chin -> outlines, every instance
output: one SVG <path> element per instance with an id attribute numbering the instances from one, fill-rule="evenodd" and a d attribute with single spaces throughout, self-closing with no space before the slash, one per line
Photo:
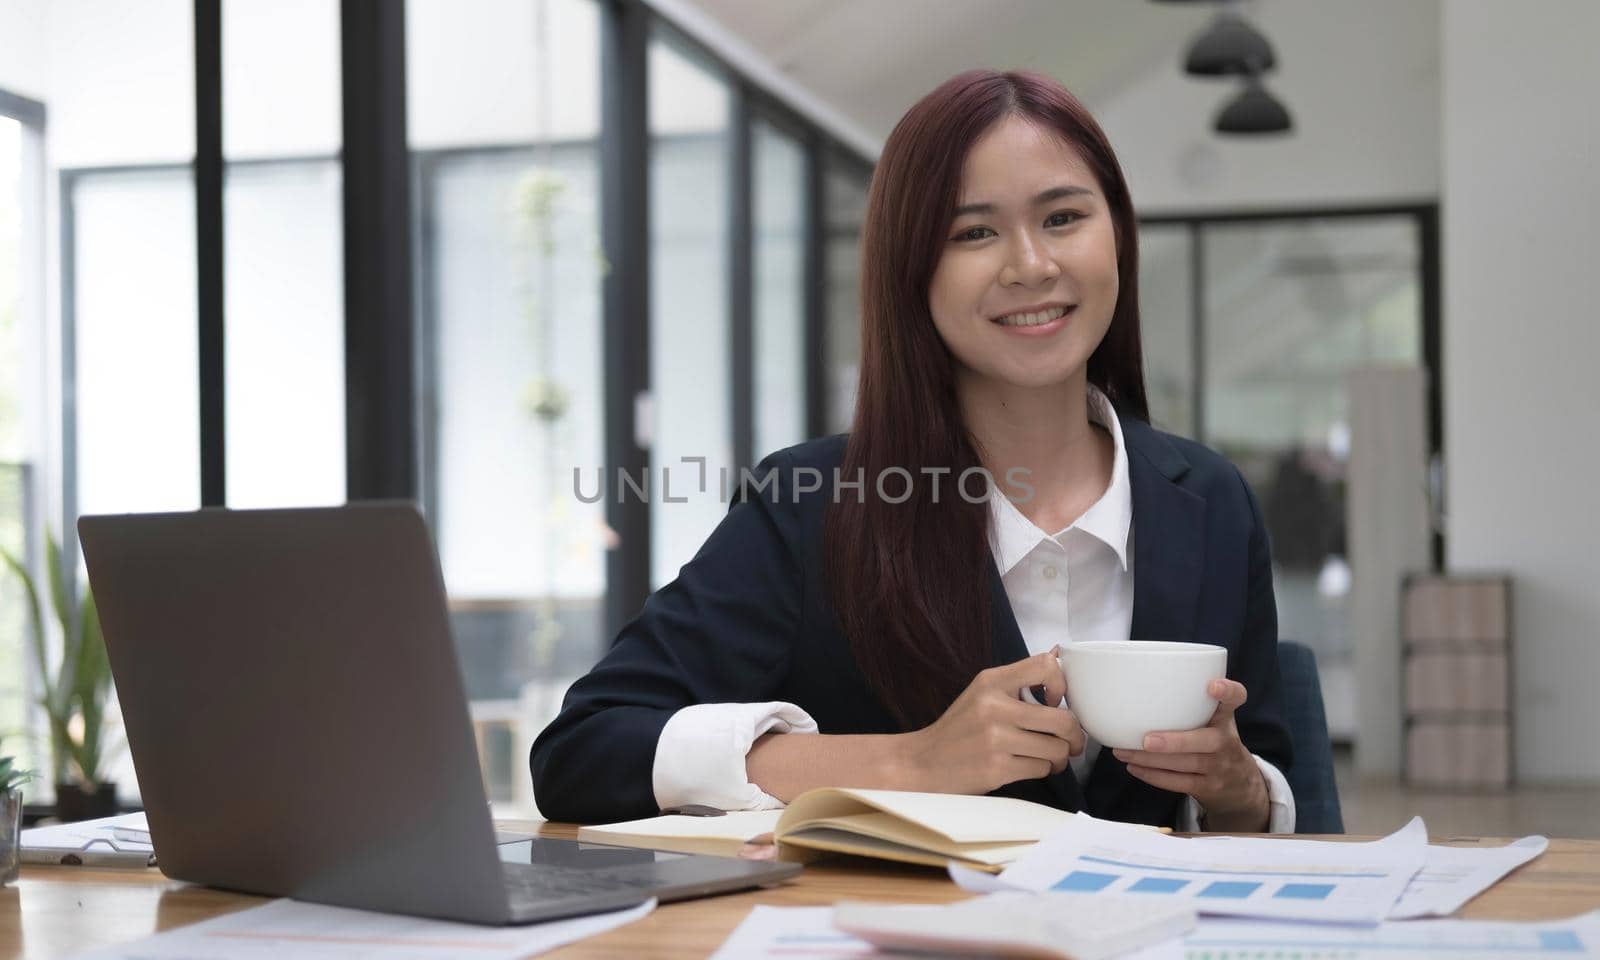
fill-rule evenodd
<path id="1" fill-rule="evenodd" d="M 1009 387 L 1028 389 L 1046 389 L 1061 386 L 1071 381 L 1076 368 L 1068 368 L 1046 371 L 1011 371 L 1002 373 L 998 372 L 992 375 L 993 379 Z"/>

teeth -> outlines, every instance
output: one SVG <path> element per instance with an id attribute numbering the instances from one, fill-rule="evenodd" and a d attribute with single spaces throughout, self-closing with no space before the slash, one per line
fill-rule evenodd
<path id="1" fill-rule="evenodd" d="M 1000 318 L 995 322 L 1007 326 L 1032 326 L 1045 324 L 1064 315 L 1066 308 L 1058 307 L 1050 310 L 1037 313 L 1014 314 Z"/>

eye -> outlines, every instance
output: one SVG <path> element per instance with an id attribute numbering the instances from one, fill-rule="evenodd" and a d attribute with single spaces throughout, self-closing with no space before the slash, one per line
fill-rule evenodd
<path id="1" fill-rule="evenodd" d="M 1084 219 L 1084 215 L 1074 211 L 1058 211 L 1050 216 L 1046 222 L 1048 226 L 1067 226 L 1080 220 Z M 1058 222 L 1058 218 L 1070 218 Z"/>
<path id="2" fill-rule="evenodd" d="M 964 231 L 956 235 L 953 239 L 958 242 L 971 242 L 984 239 L 983 231 L 993 232 L 990 228 L 983 226 L 977 226 Z"/>

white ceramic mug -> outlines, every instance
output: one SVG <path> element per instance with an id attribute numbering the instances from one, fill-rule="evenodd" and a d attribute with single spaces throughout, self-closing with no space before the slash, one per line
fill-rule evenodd
<path id="1" fill-rule="evenodd" d="M 1206 692 L 1211 681 L 1226 676 L 1227 652 L 1224 647 L 1200 643 L 1148 641 L 1087 641 L 1063 646 L 1060 659 L 1067 686 L 1067 702 L 1088 734 L 1108 748 L 1143 749 L 1144 737 L 1151 732 L 1192 730 L 1203 726 L 1212 718 L 1218 701 Z"/>

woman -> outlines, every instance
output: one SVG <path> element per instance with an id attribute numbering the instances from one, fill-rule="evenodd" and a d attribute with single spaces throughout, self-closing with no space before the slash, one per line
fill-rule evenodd
<path id="1" fill-rule="evenodd" d="M 825 785 L 1011 795 L 1103 817 L 1191 829 L 1292 831 L 1294 803 L 1280 771 L 1290 761 L 1276 658 L 1276 620 L 1267 536 L 1257 503 L 1237 470 L 1212 451 L 1149 427 L 1141 365 L 1134 210 L 1119 166 L 1100 127 L 1064 88 L 1041 74 L 976 70 L 953 77 L 913 107 L 891 133 L 874 173 L 863 239 L 862 360 L 853 432 L 786 448 L 765 458 L 710 538 L 676 580 L 653 594 L 604 659 L 569 691 L 561 714 L 532 746 L 535 800 L 553 820 L 618 821 L 693 802 L 732 809 L 777 807 L 807 789 Z M 1053 654 L 1062 643 L 1127 638 L 1204 641 L 1228 647 L 1228 678 L 1211 684 L 1218 711 L 1205 729 L 1152 736 L 1140 751 L 1101 750 L 1078 725 Z"/>

